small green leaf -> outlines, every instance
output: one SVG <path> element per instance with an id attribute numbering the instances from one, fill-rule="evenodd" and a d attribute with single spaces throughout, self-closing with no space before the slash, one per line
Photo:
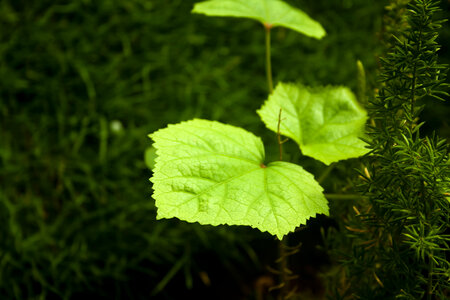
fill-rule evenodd
<path id="1" fill-rule="evenodd" d="M 219 16 L 242 17 L 258 20 L 264 24 L 274 26 L 282 26 L 315 38 L 320 39 L 326 35 L 325 31 L 321 25 L 316 21 L 310 18 L 307 14 L 300 10 L 291 6 L 280 0 L 211 0 L 195 4 L 194 8 L 192 12 L 204 14 L 210 16 Z"/>
<path id="2" fill-rule="evenodd" d="M 299 85 L 279 83 L 274 92 L 257 112 L 268 128 L 277 133 L 280 107 L 282 110 L 280 128 L 280 133 L 296 141 L 302 151 L 306 155 L 321 161 L 327 165 L 337 161 L 361 156 L 370 151 L 365 148 L 366 143 L 362 141 L 359 137 L 363 136 L 367 113 L 357 102 L 353 93 L 347 87 L 325 87 L 314 89 Z"/>
<path id="3" fill-rule="evenodd" d="M 154 192 L 153 196 L 156 201 L 158 219 L 175 217 L 190 222 L 214 225 L 224 224 L 233 225 L 246 225 L 268 232 L 281 238 L 301 224 L 305 224 L 307 219 L 321 213 L 328 214 L 328 205 L 321 188 L 312 175 L 297 165 L 285 162 L 274 162 L 264 166 L 264 149 L 260 138 L 240 128 L 213 121 L 196 119 L 169 126 L 150 135 L 157 150 L 156 164 L 152 179 Z"/>

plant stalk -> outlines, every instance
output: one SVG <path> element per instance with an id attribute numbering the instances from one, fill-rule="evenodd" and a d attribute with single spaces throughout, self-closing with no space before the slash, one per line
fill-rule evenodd
<path id="1" fill-rule="evenodd" d="M 319 177 L 317 180 L 319 184 L 322 184 L 324 180 L 328 177 L 332 170 L 334 169 L 335 165 L 334 163 L 333 163 L 326 167 L 326 168 L 323 172 Z"/>
<path id="2" fill-rule="evenodd" d="M 332 194 L 324 193 L 325 197 L 330 200 L 356 200 L 364 198 L 363 196 L 355 194 Z"/>
<path id="3" fill-rule="evenodd" d="M 289 276 L 288 271 L 288 256 L 286 252 L 286 251 L 288 244 L 287 240 L 287 236 L 285 236 L 281 241 L 280 239 L 278 243 L 279 257 L 278 261 L 280 276 L 280 292 L 278 298 L 280 300 L 285 300 L 289 290 L 289 284 L 288 286 L 289 281 L 288 276 Z"/>
<path id="4" fill-rule="evenodd" d="M 288 294 L 289 288 L 289 274 L 290 272 L 288 266 L 288 258 L 289 254 L 287 253 L 288 245 L 288 237 L 284 236 L 281 240 L 278 240 L 278 252 L 279 257 L 277 261 L 278 265 L 279 278 L 280 282 L 279 284 L 280 292 L 277 300 L 282 300 L 286 299 Z M 279 147 L 279 160 L 282 161 L 282 155 L 283 151 L 282 148 L 282 144 L 285 142 L 281 140 L 280 126 L 281 124 L 281 117 L 282 109 L 280 108 L 279 112 L 277 130 L 277 140 Z M 269 88 L 271 83 L 269 82 Z M 270 48 L 270 41 L 269 46 Z M 270 58 L 269 63 L 270 65 Z"/>
<path id="5" fill-rule="evenodd" d="M 281 139 L 280 127 L 281 125 L 281 116 L 282 110 L 280 107 L 278 119 L 277 132 L 277 140 L 279 147 L 279 160 L 282 161 L 283 159 L 282 153 L 283 153 L 282 147 L 283 141 Z"/>
<path id="6" fill-rule="evenodd" d="M 271 32 L 272 25 L 267 23 L 264 23 L 265 31 L 265 35 L 266 55 L 266 68 L 267 82 L 269 91 L 269 95 L 273 93 L 273 82 L 272 78 L 271 57 Z"/>

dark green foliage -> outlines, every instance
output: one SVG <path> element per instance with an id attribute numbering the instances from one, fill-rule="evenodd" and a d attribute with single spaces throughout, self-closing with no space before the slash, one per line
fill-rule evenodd
<path id="1" fill-rule="evenodd" d="M 352 242 L 351 253 L 346 254 L 346 275 L 351 283 L 347 291 L 341 290 L 341 295 L 356 295 L 362 299 L 448 299 L 450 272 L 448 256 L 450 237 L 448 230 L 450 225 L 449 216 L 450 165 L 446 140 L 433 135 L 425 137 L 420 134 L 419 116 L 424 106 L 448 96 L 444 91 L 446 66 L 437 63 L 437 53 L 439 46 L 436 40 L 443 21 L 433 18 L 438 10 L 438 2 L 433 0 L 413 0 L 407 7 L 407 26 L 395 36 L 387 55 L 382 60 L 381 79 L 382 85 L 377 96 L 370 101 L 369 109 L 373 124 L 369 130 L 370 156 L 367 170 L 360 173 L 365 183 L 359 186 L 367 198 L 355 207 L 356 217 L 350 215 L 346 227 Z"/>
<path id="2" fill-rule="evenodd" d="M 264 32 L 257 22 L 205 17 L 189 14 L 195 0 L 78 0 L 68 1 L 33 0 L 1 0 L 0 5 L 0 299 L 75 299 L 95 295 L 100 299 L 149 299 L 152 292 L 163 299 L 196 294 L 190 288 L 210 291 L 210 299 L 217 299 L 217 289 L 234 300 L 237 294 L 252 294 L 253 282 L 263 271 L 254 250 L 262 260 L 273 262 L 267 246 L 271 238 L 254 231 L 224 227 L 217 230 L 176 221 L 157 221 L 148 179 L 151 175 L 143 161 L 144 151 L 148 145 L 147 133 L 185 119 L 201 117 L 239 125 L 258 134 L 266 133 L 255 112 L 267 95 L 264 71 Z M 358 58 L 364 63 L 369 83 L 373 82 L 376 60 L 373 53 L 379 46 L 375 32 L 380 30 L 383 1 L 351 0 L 292 0 L 290 4 L 300 7 L 323 24 L 329 35 L 319 42 L 287 30 L 273 30 L 273 65 L 275 81 L 301 81 L 306 84 L 342 84 L 356 88 L 354 61 Z M 325 183 L 330 193 L 348 185 L 346 177 L 356 162 L 337 166 Z M 205 273 L 210 277 L 212 291 L 205 288 Z M 273 135 L 267 134 L 267 140 L 273 144 Z M 277 148 L 268 154 L 277 156 Z M 341 203 L 331 203 L 336 209 Z"/>
<path id="3" fill-rule="evenodd" d="M 148 298 L 155 288 L 161 288 L 177 274 L 188 274 L 180 285 L 185 287 L 199 281 L 197 275 L 202 264 L 190 260 L 200 251 L 220 252 L 223 259 L 232 261 L 243 254 L 246 244 L 227 231 L 214 232 L 171 222 L 155 222 L 154 202 L 150 200 L 151 188 L 148 182 L 150 175 L 143 162 L 144 149 L 148 146 L 146 134 L 168 121 L 180 118 L 179 107 L 183 107 L 182 114 L 190 116 L 199 106 L 197 96 L 193 96 L 190 81 L 200 80 L 204 85 L 206 77 L 223 81 L 223 70 L 217 70 L 211 75 L 211 68 L 192 70 L 202 65 L 199 61 L 187 64 L 199 52 L 194 45 L 205 38 L 196 36 L 193 21 L 189 22 L 191 3 L 172 0 L 170 6 L 161 1 L 20 1 L 0 1 L 0 295 L 0 299 L 76 298 L 78 294 L 94 294 L 106 298 Z M 187 72 L 178 73 L 186 65 Z"/>

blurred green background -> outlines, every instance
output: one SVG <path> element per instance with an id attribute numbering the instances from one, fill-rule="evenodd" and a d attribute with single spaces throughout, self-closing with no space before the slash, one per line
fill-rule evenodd
<path id="1" fill-rule="evenodd" d="M 77 299 L 94 295 L 98 299 L 258 299 L 258 295 L 274 277 L 265 267 L 276 259 L 276 242 L 272 236 L 250 228 L 230 226 L 212 227 L 172 220 L 157 221 L 149 178 L 151 174 L 144 161 L 144 152 L 151 144 L 148 134 L 169 124 L 196 117 L 217 120 L 243 127 L 262 137 L 266 144 L 274 144 L 275 136 L 265 129 L 255 112 L 267 97 L 264 58 L 264 31 L 261 25 L 251 20 L 207 17 L 190 13 L 194 0 L 31 0 L 0 0 L 0 299 Z M 272 60 L 275 81 L 299 81 L 312 85 L 338 84 L 356 88 L 356 59 L 362 60 L 366 68 L 369 85 L 375 86 L 377 57 L 382 51 L 380 37 L 385 1 L 375 0 L 287 0 L 322 23 L 328 35 L 320 42 L 282 28 L 273 29 Z M 317 273 L 327 267 L 326 256 L 317 256 L 305 246 L 301 255 L 312 265 L 311 270 L 304 270 L 304 291 L 319 299 L 324 289 Z M 448 105 L 434 102 L 424 113 L 431 127 L 449 138 Z M 320 238 L 318 227 L 313 225 L 309 232 L 299 234 L 298 240 L 315 245 Z M 449 31 L 447 26 L 441 36 L 441 61 L 449 62 Z M 335 173 L 335 180 L 352 171 L 350 162 Z M 324 166 L 306 161 L 307 168 L 320 171 Z M 449 2 L 443 1 L 444 14 L 448 12 Z M 276 155 L 276 148 L 269 148 L 269 155 Z M 334 184 L 328 182 L 327 189 L 335 189 Z M 320 224 L 333 223 L 331 218 Z"/>

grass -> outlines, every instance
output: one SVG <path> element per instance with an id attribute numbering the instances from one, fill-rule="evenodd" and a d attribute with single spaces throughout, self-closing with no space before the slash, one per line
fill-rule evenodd
<path id="1" fill-rule="evenodd" d="M 156 221 L 149 179 L 151 173 L 144 164 L 144 149 L 150 145 L 147 134 L 168 124 L 196 117 L 218 120 L 241 126 L 263 136 L 267 143 L 275 140 L 259 121 L 255 111 L 266 97 L 264 66 L 264 29 L 251 21 L 190 15 L 194 0 L 155 1 L 134 0 L 126 1 L 89 0 L 63 1 L 22 1 L 2 0 L 0 7 L 0 299 L 73 299 L 86 295 L 96 295 L 101 299 L 147 299 L 152 295 L 169 299 L 181 291 L 189 290 L 192 295 L 215 294 L 223 278 L 231 279 L 230 286 L 222 287 L 234 295 L 251 295 L 251 280 L 264 273 L 263 261 L 272 255 L 257 252 L 265 248 L 258 245 L 272 243 L 272 237 L 247 228 L 222 227 L 218 229 L 174 220 Z M 320 42 L 283 29 L 275 29 L 272 36 L 274 81 L 301 81 L 307 84 L 343 84 L 356 88 L 356 58 L 364 62 L 373 83 L 378 41 L 376 34 L 381 25 L 383 1 L 350 0 L 336 1 L 299 1 L 288 1 L 303 9 L 323 24 L 329 35 Z"/>

